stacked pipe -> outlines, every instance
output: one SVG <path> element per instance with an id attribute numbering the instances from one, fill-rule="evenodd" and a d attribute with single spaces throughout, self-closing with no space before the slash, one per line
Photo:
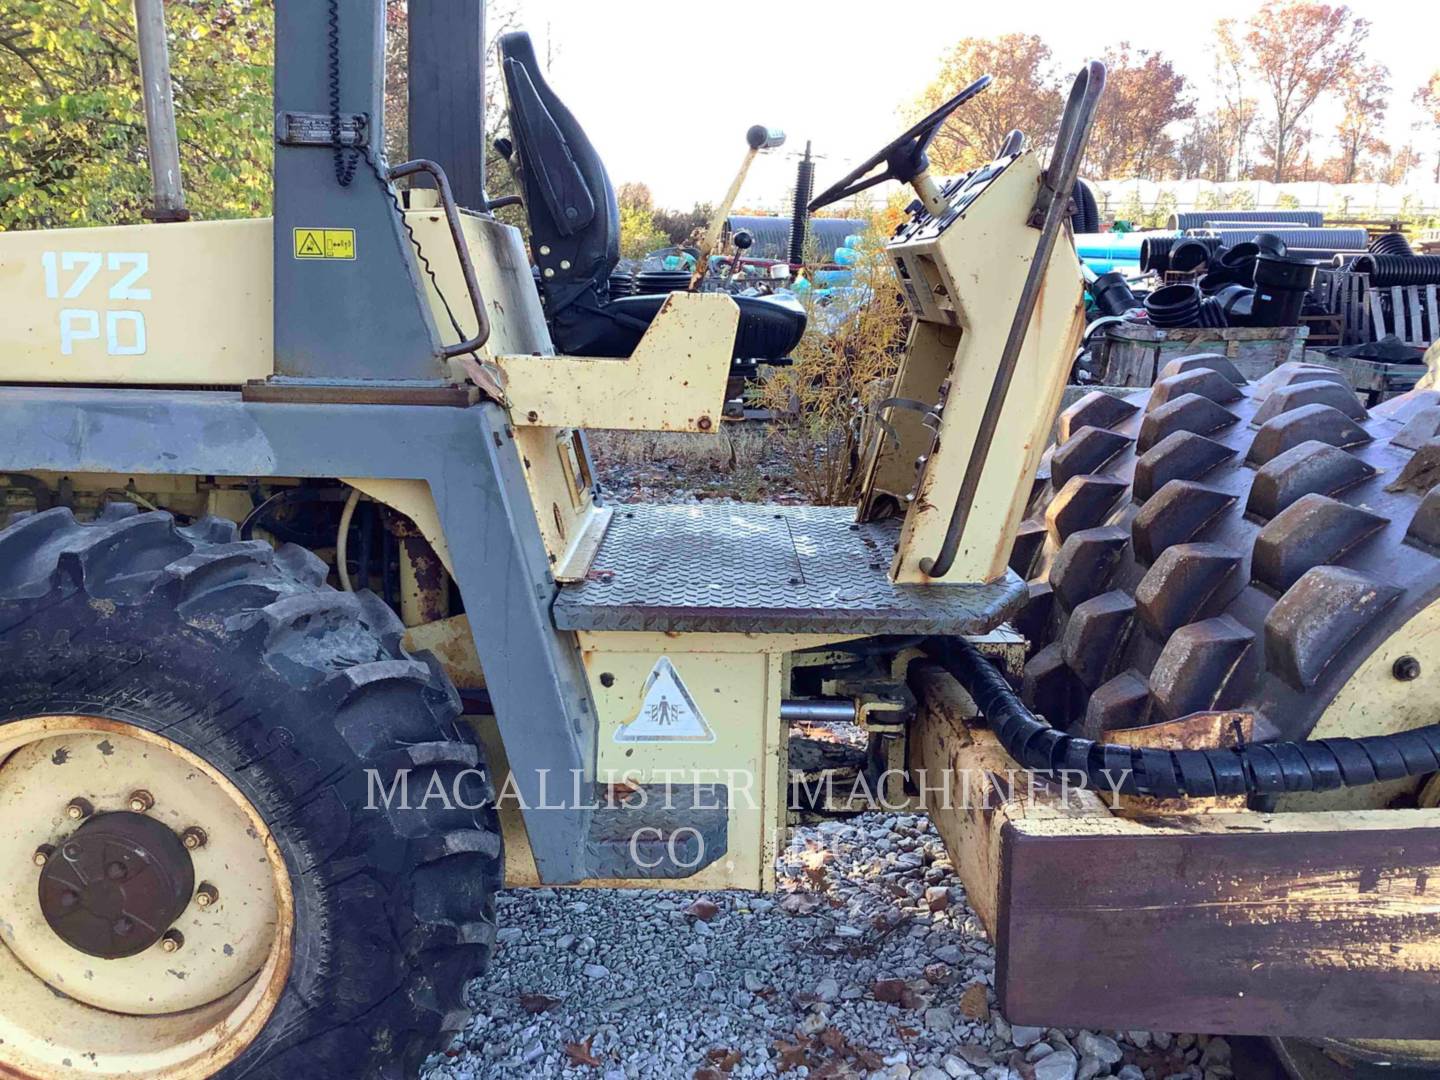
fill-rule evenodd
<path id="1" fill-rule="evenodd" d="M 1163 262 L 1171 270 L 1204 274 L 1196 282 L 1167 285 L 1151 293 L 1144 304 L 1150 323 L 1160 328 L 1248 326 L 1265 327 L 1298 325 L 1306 294 L 1312 286 L 1318 263 L 1288 248 L 1281 234 L 1261 233 L 1224 247 L 1221 237 L 1181 237 L 1164 251 Z M 1163 259 L 1152 250 L 1151 262 Z"/>
<path id="2" fill-rule="evenodd" d="M 1357 258 L 1352 265 L 1354 272 L 1368 274 L 1372 286 L 1381 287 L 1440 284 L 1440 255 L 1408 255 L 1368 253 Z"/>
<path id="3" fill-rule="evenodd" d="M 1250 240 L 1259 232 L 1274 236 L 1283 241 L 1290 253 L 1297 257 L 1328 260 L 1337 255 L 1365 252 L 1368 238 L 1365 229 L 1310 228 L 1258 229 L 1244 226 L 1236 228 L 1210 230 L 1213 235 L 1218 235 L 1222 245 L 1227 247 Z"/>
<path id="4" fill-rule="evenodd" d="M 611 300 L 634 295 L 636 288 L 635 276 L 617 268 L 610 273 L 608 280 L 608 293 Z"/>
<path id="5" fill-rule="evenodd" d="M 1257 224 L 1266 225 L 1285 223 L 1294 226 L 1316 228 L 1322 226 L 1323 214 L 1318 211 L 1279 210 L 1206 210 L 1173 213 L 1169 217 L 1168 228 L 1184 232 L 1193 229 L 1210 228 L 1209 222 L 1250 223 L 1252 230 Z"/>
<path id="6" fill-rule="evenodd" d="M 1374 238 L 1370 242 L 1367 249 L 1370 254 L 1403 256 L 1407 257 L 1415 255 L 1404 235 L 1398 232 L 1388 232 Z"/>
<path id="7" fill-rule="evenodd" d="M 684 290 L 688 288 L 691 276 L 690 271 L 680 270 L 647 270 L 638 274 L 635 279 L 635 292 L 642 294 L 658 294 Z"/>

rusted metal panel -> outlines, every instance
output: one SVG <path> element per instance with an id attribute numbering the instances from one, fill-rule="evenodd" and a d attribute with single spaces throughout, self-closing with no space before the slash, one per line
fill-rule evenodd
<path id="1" fill-rule="evenodd" d="M 1277 815 L 1231 814 L 1186 820 L 1180 828 L 1064 829 L 1055 823 L 1007 822 L 1001 841 L 997 989 L 1005 1015 L 1016 1023 L 1159 1030 L 1183 1028 L 1239 1034 L 1345 1038 L 1437 1038 L 1440 1023 L 1440 813 L 1416 810 Z"/>
<path id="2" fill-rule="evenodd" d="M 911 680 L 921 704 L 914 736 L 930 799 L 928 808 L 977 913 L 997 944 L 996 988 L 1004 1015 L 1014 1023 L 1115 1029 L 1200 1030 L 1238 1034 L 1365 1039 L 1435 1039 L 1440 1030 L 1440 809 L 1261 814 L 1247 811 L 1121 817 L 1109 812 L 1109 792 L 1065 790 L 1016 769 L 992 733 L 976 719 L 970 698 L 946 674 L 927 669 Z M 1198 719 L 1184 738 L 1221 737 L 1226 726 L 1223 713 Z"/>

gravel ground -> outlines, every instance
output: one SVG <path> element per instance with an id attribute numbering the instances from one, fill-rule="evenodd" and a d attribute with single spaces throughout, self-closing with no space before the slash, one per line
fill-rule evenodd
<path id="1" fill-rule="evenodd" d="M 925 816 L 872 814 L 798 829 L 779 863 L 780 887 L 774 897 L 745 892 L 702 895 L 668 891 L 512 890 L 500 897 L 500 945 L 491 973 L 471 987 L 474 1015 L 465 1033 L 421 1070 L 425 1080 L 573 1077 L 600 1080 L 715 1080 L 778 1076 L 1015 1080 L 1082 1080 L 1111 1076 L 1128 1080 L 1220 1080 L 1231 1076 L 1229 1045 L 1220 1038 L 1012 1027 L 993 1009 L 994 954 Z"/>
<path id="2" fill-rule="evenodd" d="M 939 841 L 923 815 L 867 815 L 798 828 L 778 863 L 779 889 L 772 897 L 743 891 L 702 895 L 672 891 L 510 890 L 499 898 L 499 947 L 490 973 L 471 987 L 472 1018 L 463 1036 L 424 1065 L 423 1080 L 500 1080 L 549 1076 L 610 1080 L 737 1080 L 754 1077 L 1031 1080 L 1224 1080 L 1232 1075 L 1227 1042 L 1190 1035 L 1045 1030 L 1011 1026 L 993 1009 L 994 954 Z M 611 499 L 685 501 L 734 495 L 785 502 L 799 500 L 790 472 L 761 434 L 742 432 L 723 442 L 602 434 L 595 439 L 597 466 Z"/>

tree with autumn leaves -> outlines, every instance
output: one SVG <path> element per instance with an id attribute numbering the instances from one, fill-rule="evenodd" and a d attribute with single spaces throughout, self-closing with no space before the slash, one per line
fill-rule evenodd
<path id="1" fill-rule="evenodd" d="M 1218 180 L 1256 178 L 1273 180 L 1318 179 L 1341 183 L 1374 180 L 1399 184 L 1418 159 L 1410 146 L 1392 147 L 1379 136 L 1391 93 L 1387 68 L 1364 57 L 1369 23 L 1343 5 L 1295 0 L 1260 7 L 1245 23 L 1223 20 L 1216 24 L 1208 105 L 1196 107 L 1197 87 L 1162 54 L 1120 43 L 1105 52 L 1108 78 L 1083 170 L 1096 177 L 1167 179 L 1187 176 Z M 1006 132 L 1016 125 L 1042 147 L 1052 138 L 1072 71 L 1059 69 L 1049 45 L 1037 35 L 1011 34 L 992 39 L 964 38 L 942 55 L 939 73 L 907 112 L 913 119 L 924 114 L 984 72 L 995 77 L 991 89 L 950 118 L 930 154 L 940 172 L 955 172 L 987 160 Z M 1326 101 L 1341 116 L 1335 131 L 1336 154 L 1317 162 L 1314 124 L 1317 106 Z M 1440 121 L 1439 75 L 1413 99 Z"/>
<path id="2" fill-rule="evenodd" d="M 1435 180 L 1440 183 L 1440 71 L 1410 97 L 1424 116 L 1420 147 L 1386 144 L 1379 126 L 1391 99 L 1390 72 L 1364 55 L 1368 24 L 1343 5 L 1292 0 L 1258 7 L 1248 21 L 1219 23 L 1204 86 L 1176 70 L 1163 53 L 1120 43 L 1106 52 L 1109 79 L 1085 165 L 1087 175 L 1109 177 L 1370 181 L 1398 183 L 1426 156 L 1433 155 Z M 150 197 L 131 0 L 7 0 L 0 8 L 0 228 L 139 222 Z M 272 153 L 273 3 L 269 0 L 187 0 L 167 5 L 182 161 L 191 209 L 199 217 L 255 216 L 268 212 Z M 937 75 L 909 111 L 921 116 L 984 72 L 994 75 L 994 86 L 951 118 L 934 144 L 931 156 L 940 172 L 960 171 L 990 157 L 1015 125 L 1043 148 L 1053 137 L 1072 72 L 1040 36 L 1016 33 L 992 39 L 964 38 L 944 52 Z M 391 42 L 387 57 L 387 111 L 391 158 L 405 157 L 404 0 L 386 0 Z M 487 145 L 503 123 L 503 102 L 492 47 L 487 56 Z M 490 38 L 518 22 L 517 0 L 491 0 Z M 491 154 L 488 180 L 493 195 L 514 189 L 506 163 Z M 1338 115 L 1332 138 L 1316 139 L 1317 115 Z"/>

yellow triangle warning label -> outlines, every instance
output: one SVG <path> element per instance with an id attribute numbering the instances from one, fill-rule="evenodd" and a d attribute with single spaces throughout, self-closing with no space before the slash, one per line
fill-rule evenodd
<path id="1" fill-rule="evenodd" d="M 641 704 L 634 718 L 617 729 L 614 736 L 615 742 L 714 742 L 716 738 L 669 658 L 661 656 L 643 685 Z"/>
<path id="2" fill-rule="evenodd" d="M 324 258 L 325 254 L 323 244 L 322 235 L 319 230 L 308 229 L 295 231 L 295 255 L 299 258 Z"/>

